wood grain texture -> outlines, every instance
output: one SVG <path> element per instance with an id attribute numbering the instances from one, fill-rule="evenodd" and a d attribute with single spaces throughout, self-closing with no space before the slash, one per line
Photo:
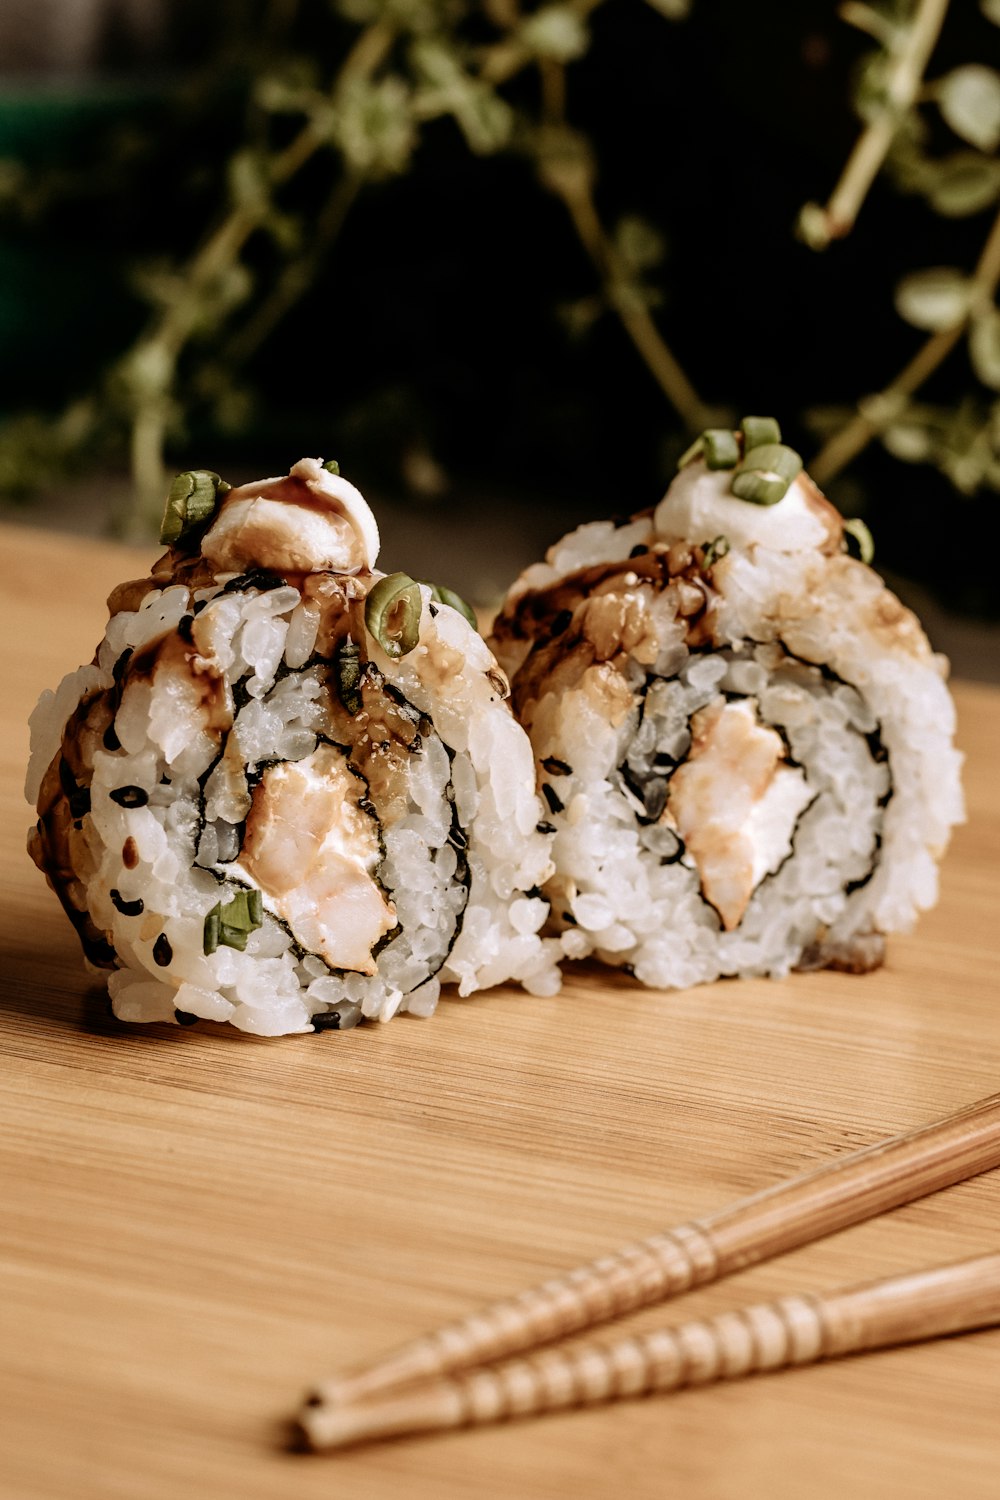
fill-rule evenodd
<path id="1" fill-rule="evenodd" d="M 6 694 L 0 740 L 3 940 L 0 1265 L 0 1492 L 6 1500 L 172 1500 L 189 1491 L 221 1500 L 423 1497 L 638 1497 L 762 1500 L 997 1495 L 1000 1334 L 995 1331 L 617 1407 L 317 1458 L 282 1451 L 283 1425 L 313 1375 L 367 1360 L 400 1340 L 670 1223 L 704 1216 L 770 1183 L 994 1093 L 1000 1083 L 1000 788 L 996 771 L 1000 694 L 957 687 L 970 814 L 944 864 L 942 901 L 912 936 L 891 941 L 887 967 L 871 977 L 819 973 L 660 995 L 592 967 L 573 970 L 560 997 L 536 1000 L 508 990 L 443 1003 L 434 1019 L 272 1042 L 210 1028 L 120 1028 L 82 969 L 74 934 L 23 851 L 26 717 L 39 691 L 88 657 L 104 626 L 103 595 L 150 558 L 0 527 Z M 1000 1245 L 1000 1175 L 997 1171 L 686 1296 L 674 1311 L 685 1319 L 994 1250 Z M 638 1333 L 664 1320 L 653 1308 L 625 1325 Z"/>

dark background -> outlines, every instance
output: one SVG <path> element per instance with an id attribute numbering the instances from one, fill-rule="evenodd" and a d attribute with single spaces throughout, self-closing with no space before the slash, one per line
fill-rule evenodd
<path id="1" fill-rule="evenodd" d="M 366 189 L 314 286 L 244 372 L 260 398 L 242 431 L 219 432 L 203 413 L 170 459 L 243 475 L 279 471 L 303 452 L 335 453 L 359 485 L 450 525 L 501 506 L 552 536 L 574 521 L 648 506 L 661 495 L 683 442 L 679 421 L 610 313 L 579 338 L 568 333 L 558 307 L 595 292 L 595 276 L 561 205 L 541 189 L 525 157 L 473 157 L 450 119 L 428 125 L 409 174 Z M 665 234 L 667 257 L 651 278 L 663 294 L 656 321 L 705 401 L 732 411 L 774 413 L 807 460 L 820 441 L 805 419 L 809 408 L 850 404 L 889 381 L 924 339 L 893 312 L 892 287 L 906 271 L 936 263 L 972 267 L 990 216 L 945 221 L 880 178 L 851 237 L 818 255 L 793 238 L 800 205 L 828 196 L 859 129 L 848 100 L 851 68 L 872 43 L 839 21 L 832 5 L 695 0 L 689 20 L 673 25 L 640 0 L 613 0 L 594 13 L 590 53 L 569 69 L 569 118 L 592 138 L 599 167 L 598 202 L 606 224 L 637 212 Z M 150 29 L 113 10 L 89 65 L 90 93 L 73 95 L 74 68 L 46 68 L 44 29 L 25 29 L 7 46 L 5 98 L 0 94 L 0 150 L 68 171 L 68 191 L 30 223 L 7 221 L 0 242 L 0 411 L 56 407 L 85 388 L 142 327 L 147 309 L 128 289 L 127 266 L 169 247 L 181 257 L 197 242 L 219 196 L 219 149 L 242 139 L 244 84 L 267 50 L 253 5 L 232 3 L 214 9 L 175 5 Z M 960 497 L 932 467 L 902 465 L 875 444 L 831 489 L 833 499 L 870 519 L 882 565 L 930 584 L 952 607 L 990 615 L 998 595 L 982 549 L 968 545 L 991 525 L 997 496 Z M 933 60 L 932 73 L 995 54 L 997 33 L 971 4 L 956 4 Z M 320 3 L 300 6 L 295 43 L 319 57 L 337 57 L 352 33 Z M 973 383 L 964 351 L 957 351 L 928 389 L 928 398 L 951 402 Z M 332 157 L 311 166 L 282 202 L 303 208 L 329 188 Z M 433 458 L 440 482 L 412 485 L 412 453 Z M 510 89 L 530 102 L 536 84 L 525 74 Z M 269 247 L 255 243 L 247 257 L 267 271 Z"/>

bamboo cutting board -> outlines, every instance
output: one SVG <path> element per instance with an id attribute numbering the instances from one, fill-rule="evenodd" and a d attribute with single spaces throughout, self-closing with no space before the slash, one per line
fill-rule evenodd
<path id="1" fill-rule="evenodd" d="M 922 1123 L 1000 1088 L 1000 777 L 1000 692 L 961 684 L 957 689 L 970 815 L 944 865 L 942 902 L 912 936 L 891 942 L 888 967 L 866 978 L 820 973 L 664 995 L 582 966 L 553 1000 L 506 991 L 443 1003 L 432 1020 L 269 1041 L 209 1028 L 118 1027 L 82 968 L 75 936 L 22 849 L 30 814 L 21 800 L 27 716 L 39 690 L 88 657 L 104 626 L 104 594 L 123 577 L 144 572 L 150 555 L 0 526 L 5 703 L 0 749 L 0 929 L 3 934 L 0 1265 L 0 1493 L 4 1500 L 175 1500 L 188 1493 L 220 1500 L 312 1500 L 337 1494 L 357 1500 L 435 1500 L 676 1495 L 690 1500 L 996 1496 L 1000 1491 L 1000 1332 L 994 1331 L 765 1378 L 510 1426 L 310 1458 L 283 1451 L 284 1424 L 308 1384 L 494 1297 L 887 1135 Z M 632 1330 L 1000 1248 L 1000 1172 L 995 1172 L 630 1320 Z"/>

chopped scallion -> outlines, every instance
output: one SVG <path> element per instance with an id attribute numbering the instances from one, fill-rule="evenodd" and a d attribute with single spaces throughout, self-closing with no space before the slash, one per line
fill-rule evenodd
<path id="1" fill-rule="evenodd" d="M 213 471 L 195 470 L 178 474 L 171 483 L 161 525 L 160 544 L 173 545 L 193 528 L 210 518 L 215 510 L 220 497 L 232 488 Z"/>
<path id="2" fill-rule="evenodd" d="M 790 485 L 802 469 L 802 458 L 792 449 L 783 444 L 767 443 L 753 448 L 745 455 L 734 476 L 731 487 L 733 493 L 739 498 L 751 503 L 768 506 L 778 503 L 785 495 Z"/>
<path id="3" fill-rule="evenodd" d="M 748 416 L 741 421 L 741 432 L 743 436 L 745 453 L 765 444 L 776 444 L 781 442 L 781 430 L 777 421 L 772 417 Z"/>
<path id="4" fill-rule="evenodd" d="M 217 904 L 206 916 L 204 926 L 203 946 L 205 955 L 210 955 L 217 950 L 220 940 L 220 919 L 219 914 L 220 908 Z"/>
<path id="5" fill-rule="evenodd" d="M 335 475 L 340 475 L 340 470 L 339 461 L 330 458 L 323 463 L 323 468 L 328 472 Z"/>
<path id="6" fill-rule="evenodd" d="M 730 550 L 729 538 L 724 535 L 720 535 L 702 546 L 703 561 L 703 567 L 707 569 L 713 567 L 715 563 L 727 555 Z"/>
<path id="7" fill-rule="evenodd" d="M 335 657 L 335 668 L 338 697 L 347 713 L 354 717 L 361 711 L 362 701 L 360 688 L 361 670 L 359 647 L 348 636 L 338 647 Z"/>
<path id="8" fill-rule="evenodd" d="M 707 467 L 711 470 L 733 469 L 740 460 L 740 449 L 735 435 L 729 428 L 706 429 L 703 435 L 704 454 Z"/>
<path id="9" fill-rule="evenodd" d="M 871 564 L 874 557 L 874 541 L 870 530 L 864 521 L 859 518 L 844 520 L 845 546 L 849 554 L 860 559 L 864 564 Z"/>
<path id="10" fill-rule="evenodd" d="M 449 588 L 423 580 L 431 590 L 432 599 L 436 602 L 446 605 L 458 611 L 475 630 L 479 629 L 477 618 L 470 605 L 460 596 Z"/>
<path id="11" fill-rule="evenodd" d="M 404 573 L 398 572 L 380 579 L 368 594 L 365 606 L 366 627 L 388 656 L 398 658 L 411 652 L 418 643 L 422 599 L 418 584 Z"/>
<path id="12" fill-rule="evenodd" d="M 240 890 L 227 904 L 218 903 L 206 916 L 204 925 L 203 946 L 206 955 L 214 953 L 221 944 L 244 952 L 249 934 L 261 926 L 263 919 L 262 897 L 259 891 Z"/>

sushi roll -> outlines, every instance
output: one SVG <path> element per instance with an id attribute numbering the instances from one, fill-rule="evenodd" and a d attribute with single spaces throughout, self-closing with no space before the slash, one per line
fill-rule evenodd
<path id="1" fill-rule="evenodd" d="M 126 1022 L 217 1020 L 258 1035 L 347 1028 L 363 1018 L 388 1019 L 401 1010 L 429 1016 L 446 982 L 464 994 L 509 979 L 542 994 L 558 989 L 557 944 L 538 935 L 549 910 L 539 890 L 553 870 L 528 740 L 509 712 L 507 683 L 462 601 L 450 591 L 375 570 L 380 538 L 372 511 L 333 465 L 305 458 L 286 476 L 232 489 L 207 470 L 179 476 L 171 490 L 161 539 L 170 545 L 148 578 L 120 586 L 110 598 L 108 627 L 92 661 L 43 696 L 33 716 L 27 792 L 39 815 L 28 845 L 76 928 L 89 964 L 106 971 L 114 1014 Z"/>
<path id="2" fill-rule="evenodd" d="M 727 975 L 761 976 L 826 966 L 861 972 L 882 962 L 887 933 L 906 931 L 937 895 L 937 862 L 964 811 L 945 659 L 933 653 L 918 622 L 872 570 L 870 536 L 860 523 L 845 522 L 812 482 L 770 418 L 747 418 L 739 432 L 710 430 L 690 449 L 660 504 L 628 520 L 587 524 L 567 535 L 514 583 L 495 623 L 491 645 L 512 681 L 514 711 L 530 736 L 557 871 L 545 888 L 565 955 L 625 966 L 650 987 L 685 987 Z"/>

